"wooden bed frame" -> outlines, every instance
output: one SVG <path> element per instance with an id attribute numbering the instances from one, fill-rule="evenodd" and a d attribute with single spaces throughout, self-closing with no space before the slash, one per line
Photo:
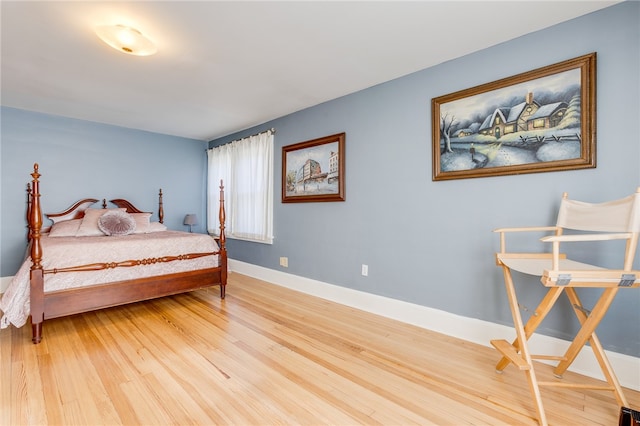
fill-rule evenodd
<path id="1" fill-rule="evenodd" d="M 28 194 L 27 212 L 29 251 L 32 262 L 30 270 L 30 317 L 32 328 L 32 341 L 36 344 L 42 340 L 42 327 L 44 320 L 181 293 L 203 288 L 220 285 L 220 297 L 224 300 L 227 280 L 227 252 L 225 246 L 225 224 L 224 189 L 222 180 L 220 186 L 220 201 L 219 218 L 220 224 L 219 251 L 213 254 L 219 254 L 218 267 L 151 277 L 49 292 L 44 293 L 44 275 L 55 270 L 44 270 L 42 264 L 43 252 L 41 242 L 43 220 L 40 202 L 39 177 L 39 167 L 36 162 L 32 175 L 32 180 L 27 190 Z M 55 221 L 67 220 L 83 217 L 85 209 L 99 200 L 93 199 L 85 199 L 76 203 L 64 212 L 47 214 L 47 217 Z M 93 270 L 103 269 L 149 262 L 164 262 L 173 260 L 200 257 L 212 253 L 191 253 L 171 258 L 130 260 L 116 264 L 106 263 L 97 268 L 92 264 Z M 126 208 L 129 213 L 139 213 L 143 212 L 125 199 L 109 200 L 119 207 Z M 159 192 L 159 221 L 163 222 L 162 190 Z M 106 199 L 101 207 L 106 208 Z"/>

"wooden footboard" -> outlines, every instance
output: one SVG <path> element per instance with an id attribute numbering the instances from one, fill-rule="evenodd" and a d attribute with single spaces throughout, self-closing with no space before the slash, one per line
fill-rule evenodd
<path id="1" fill-rule="evenodd" d="M 227 279 L 227 257 L 225 231 L 224 189 L 222 180 L 220 184 L 220 208 L 219 212 L 220 228 L 218 267 L 103 284 L 44 293 L 44 272 L 42 264 L 43 252 L 41 242 L 42 222 L 42 212 L 40 202 L 39 175 L 39 166 L 35 163 L 30 187 L 27 208 L 29 251 L 32 262 L 30 273 L 30 317 L 32 328 L 32 342 L 39 343 L 42 339 L 42 326 L 44 320 L 130 303 L 157 298 L 213 286 L 220 285 L 220 297 L 225 298 Z M 162 191 L 159 193 L 159 217 L 163 219 Z M 133 211 L 141 212 L 126 200 L 116 199 L 117 203 L 130 205 Z"/>
<path id="2" fill-rule="evenodd" d="M 49 292 L 45 294 L 44 305 L 44 319 L 49 319 L 130 303 L 136 301 L 141 301 L 185 292 L 217 285 L 222 283 L 221 268 L 206 269 L 165 275 L 140 279 L 123 281 L 100 285 Z M 221 286 L 221 291 L 224 292 L 224 286 Z"/>

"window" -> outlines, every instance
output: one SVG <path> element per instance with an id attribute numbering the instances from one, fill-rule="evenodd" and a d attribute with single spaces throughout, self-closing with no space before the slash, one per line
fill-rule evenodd
<path id="1" fill-rule="evenodd" d="M 270 130 L 259 134 L 238 140 L 208 150 L 208 183 L 207 226 L 209 233 L 219 234 L 219 191 L 220 181 L 223 181 L 225 193 L 226 226 L 225 233 L 227 237 L 271 244 L 273 240 L 273 147 L 274 131 Z"/>

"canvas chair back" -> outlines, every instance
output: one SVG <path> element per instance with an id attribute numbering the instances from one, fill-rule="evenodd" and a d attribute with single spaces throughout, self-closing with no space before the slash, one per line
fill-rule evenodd
<path id="1" fill-rule="evenodd" d="M 584 231 L 607 232 L 640 232 L 640 191 L 636 193 L 621 199 L 596 204 L 567 199 L 565 195 L 562 201 L 559 212 L 557 222 L 557 226 L 563 228 Z"/>
<path id="2" fill-rule="evenodd" d="M 626 246 L 624 261 L 624 269 L 629 271 L 632 267 L 640 232 L 640 188 L 633 194 L 621 199 L 600 203 L 589 203 L 568 199 L 565 194 L 561 203 L 556 226 L 562 228 L 583 231 L 618 233 L 633 233 Z"/>

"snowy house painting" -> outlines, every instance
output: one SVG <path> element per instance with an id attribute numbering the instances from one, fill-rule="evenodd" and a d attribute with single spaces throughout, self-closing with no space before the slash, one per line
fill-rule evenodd
<path id="1" fill-rule="evenodd" d="M 493 135 L 496 139 L 500 139 L 504 135 L 516 132 L 521 132 L 531 130 L 550 129 L 548 128 L 557 127 L 564 116 L 568 107 L 567 102 L 555 102 L 551 104 L 541 106 L 533 100 L 533 93 L 529 92 L 526 96 L 526 101 L 518 104 L 512 107 L 506 107 L 498 108 L 491 114 L 486 117 L 479 129 L 479 133 L 483 135 Z"/>
<path id="2" fill-rule="evenodd" d="M 433 179 L 438 180 L 573 169 L 595 167 L 595 53 L 594 53 L 487 84 L 436 98 L 432 99 L 433 153 Z"/>

